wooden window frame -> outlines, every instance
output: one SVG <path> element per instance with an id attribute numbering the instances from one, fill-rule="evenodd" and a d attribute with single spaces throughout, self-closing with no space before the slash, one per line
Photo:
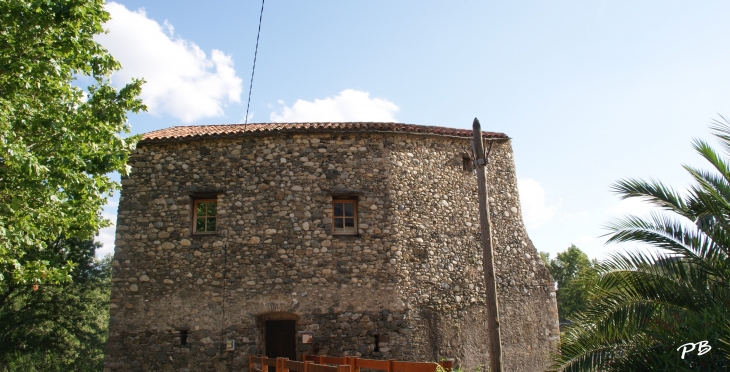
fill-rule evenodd
<path id="1" fill-rule="evenodd" d="M 209 235 L 217 233 L 217 208 L 218 200 L 214 198 L 201 198 L 199 199 L 193 199 L 193 203 L 192 224 L 192 233 L 195 235 Z M 215 218 L 216 228 L 214 231 L 197 231 L 198 208 L 198 204 L 203 203 L 216 203 L 216 215 L 212 216 L 208 216 L 207 214 L 203 217 L 207 219 L 211 217 Z M 207 227 L 207 221 L 206 224 Z"/>
<path id="2" fill-rule="evenodd" d="M 332 234 L 338 236 L 354 236 L 359 234 L 358 223 L 358 203 L 356 199 L 341 199 L 337 198 L 332 200 Z M 345 228 L 345 219 L 352 219 L 353 223 L 354 231 L 349 232 L 336 230 L 336 220 L 339 218 L 343 220 L 343 229 Z M 353 206 L 353 216 L 346 216 L 344 205 L 349 204 Z M 335 204 L 343 204 L 342 215 L 337 216 L 335 213 Z"/>

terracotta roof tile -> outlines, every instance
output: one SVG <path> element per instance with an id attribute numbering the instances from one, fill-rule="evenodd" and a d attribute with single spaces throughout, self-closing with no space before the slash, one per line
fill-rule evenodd
<path id="1" fill-rule="evenodd" d="M 142 142 L 157 142 L 180 141 L 214 137 L 236 137 L 247 134 L 286 133 L 317 132 L 394 132 L 417 133 L 462 137 L 472 137 L 472 130 L 387 122 L 319 122 L 315 123 L 271 123 L 249 124 L 204 125 L 190 126 L 176 126 L 147 133 L 143 135 Z M 505 139 L 510 138 L 503 133 L 489 132 L 483 132 L 483 138 L 498 138 Z"/>

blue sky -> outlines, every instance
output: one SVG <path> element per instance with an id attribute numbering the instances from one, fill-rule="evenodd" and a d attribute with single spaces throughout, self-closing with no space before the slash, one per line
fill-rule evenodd
<path id="1" fill-rule="evenodd" d="M 625 177 L 657 178 L 682 190 L 690 181 L 680 164 L 705 166 L 691 148 L 692 137 L 710 139 L 708 124 L 720 114 L 730 115 L 730 21 L 730 3 L 675 1 L 517 1 L 513 2 L 457 1 L 268 1 L 265 5 L 251 105 L 251 122 L 290 121 L 391 121 L 468 129 L 476 116 L 485 130 L 505 132 L 512 138 L 523 211 L 529 234 L 538 250 L 554 254 L 574 243 L 594 258 L 635 245 L 604 245 L 604 225 L 618 215 L 648 211 L 641 203 L 622 202 L 610 192 L 610 184 Z M 151 112 L 129 117 L 135 134 L 176 125 L 234 123 L 244 121 L 261 2 L 255 1 L 119 1 L 106 4 L 113 18 L 107 25 L 109 33 L 98 38 L 122 64 L 123 70 L 112 78 L 121 85 L 131 77 L 144 77 L 148 82 L 142 94 Z M 113 246 L 112 227 L 99 235 L 107 253 Z M 104 212 L 115 221 L 116 196 Z"/>

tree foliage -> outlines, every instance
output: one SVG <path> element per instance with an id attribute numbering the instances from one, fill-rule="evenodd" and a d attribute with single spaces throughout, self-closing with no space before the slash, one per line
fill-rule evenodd
<path id="1" fill-rule="evenodd" d="M 102 46 L 93 40 L 93 36 L 103 32 L 102 24 L 110 18 L 103 8 L 104 0 L 0 0 L 0 291 L 11 285 L 66 281 L 73 266 L 72 261 L 52 263 L 34 258 L 59 236 L 88 240 L 101 228 L 110 223 L 101 217 L 101 208 L 118 185 L 108 175 L 116 170 L 125 174 L 128 155 L 137 137 L 123 139 L 120 134 L 129 132 L 126 114 L 146 109 L 138 98 L 143 81 L 135 80 L 118 91 L 110 85 L 109 76 L 121 67 Z M 95 82 L 84 91 L 73 84 L 77 78 Z"/>
<path id="2" fill-rule="evenodd" d="M 650 244 L 658 248 L 656 252 L 635 251 L 616 254 L 597 266 L 597 275 L 590 285 L 590 302 L 585 311 L 577 315 L 574 323 L 563 335 L 556 366 L 566 371 L 730 371 L 730 287 L 730 126 L 726 120 L 715 122 L 711 128 L 725 152 L 718 152 L 704 141 L 694 140 L 694 148 L 714 168 L 711 172 L 684 165 L 695 182 L 683 195 L 660 182 L 631 179 L 617 182 L 612 188 L 623 198 L 639 198 L 659 208 L 647 218 L 627 216 L 610 223 L 610 242 L 640 242 Z M 680 346 L 688 342 L 708 341 L 711 351 L 703 355 L 693 352 L 681 357 Z"/>
<path id="3" fill-rule="evenodd" d="M 88 241 L 58 239 L 48 244 L 46 250 L 31 253 L 34 259 L 49 261 L 51 265 L 69 261 L 77 264 L 72 273 L 72 281 L 59 284 L 44 284 L 29 286 L 11 282 L 0 295 L 0 371 L 98 371 L 103 369 L 104 346 L 106 341 L 111 278 L 110 255 L 102 260 L 96 259 L 95 252 L 100 244 Z"/>
<path id="4" fill-rule="evenodd" d="M 585 310 L 588 299 L 588 291 L 586 287 L 586 282 L 593 274 L 594 267 L 597 263 L 596 260 L 591 261 L 586 254 L 573 244 L 566 251 L 558 253 L 555 259 L 550 259 L 549 254 L 541 252 L 541 256 L 551 274 L 556 281 L 557 287 L 556 296 L 558 307 L 559 315 L 561 319 L 570 319 L 575 313 Z"/>

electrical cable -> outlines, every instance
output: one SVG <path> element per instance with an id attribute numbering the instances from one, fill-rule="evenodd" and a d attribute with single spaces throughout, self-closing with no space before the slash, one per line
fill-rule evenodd
<path id="1" fill-rule="evenodd" d="M 227 297 L 227 265 L 228 237 L 230 228 L 227 228 L 224 246 L 223 259 L 223 284 L 222 297 L 223 295 L 222 311 L 221 340 L 224 346 L 226 344 L 225 335 L 225 305 Z M 249 116 L 250 101 L 257 57 L 263 13 L 264 9 L 265 0 L 262 0 L 262 4 L 257 35 L 254 58 L 248 96 L 246 116 L 245 119 L 245 124 L 247 124 Z M 235 358 L 233 358 L 233 363 L 235 363 Z M 233 368 L 233 364 L 229 367 Z M 240 162 L 240 155 L 239 157 L 239 164 Z"/>
<path id="2" fill-rule="evenodd" d="M 247 124 L 249 116 L 250 100 L 251 99 L 252 87 L 254 77 L 256 61 L 260 35 L 265 0 L 262 0 L 262 5 L 260 13 L 260 18 L 259 22 L 255 52 L 252 70 L 252 74 L 250 82 L 249 92 L 247 105 L 247 109 L 245 119 L 245 124 Z"/>

